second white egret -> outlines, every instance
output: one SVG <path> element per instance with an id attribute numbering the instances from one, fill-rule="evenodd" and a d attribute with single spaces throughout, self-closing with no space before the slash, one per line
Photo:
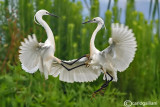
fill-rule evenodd
<path id="1" fill-rule="evenodd" d="M 105 49 L 103 51 L 99 51 L 95 46 L 94 42 L 96 37 L 97 32 L 104 26 L 104 22 L 100 17 L 96 17 L 89 21 L 83 23 L 83 24 L 90 23 L 97 23 L 98 25 L 94 32 L 93 33 L 90 42 L 90 53 L 89 55 L 85 55 L 78 59 L 74 61 L 71 61 L 71 66 L 72 64 L 79 65 L 76 67 L 80 67 L 85 65 L 93 69 L 98 72 L 101 72 L 101 70 L 104 74 L 104 80 L 106 80 L 106 82 L 101 86 L 102 87 L 93 93 L 96 93 L 106 87 L 107 87 L 109 82 L 112 81 L 117 81 L 117 71 L 121 72 L 127 69 L 130 63 L 132 62 L 135 55 L 136 47 L 137 47 L 136 40 L 133 33 L 131 29 L 128 29 L 128 27 L 121 24 L 115 23 L 117 24 L 112 24 L 111 28 L 112 30 L 111 39 L 110 37 L 108 43 L 109 41 L 110 46 L 109 46 Z M 65 75 L 60 79 L 68 82 L 65 78 L 74 78 L 74 72 L 70 71 L 69 74 L 70 75 Z M 87 74 L 80 78 L 85 81 L 84 78 L 86 77 L 90 77 L 90 74 L 85 71 L 86 73 L 84 74 Z M 59 75 L 61 76 L 61 74 L 59 71 Z M 78 70 L 79 68 L 74 67 Z M 81 62 L 81 64 L 78 63 Z M 68 73 L 67 71 L 66 74 Z"/>

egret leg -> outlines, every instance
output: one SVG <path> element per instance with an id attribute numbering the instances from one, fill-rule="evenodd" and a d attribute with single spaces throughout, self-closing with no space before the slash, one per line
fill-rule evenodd
<path id="1" fill-rule="evenodd" d="M 107 73 L 111 78 L 112 79 L 108 81 L 110 82 L 114 79 L 113 78 L 107 71 Z"/>
<path id="2" fill-rule="evenodd" d="M 113 79 L 113 77 L 107 72 L 106 72 L 111 78 L 111 80 L 107 81 L 107 78 L 105 74 L 106 80 L 106 82 L 100 87 L 106 88 L 108 85 Z"/>
<path id="3" fill-rule="evenodd" d="M 86 63 L 81 64 L 72 68 L 68 68 L 64 64 L 72 65 L 77 62 L 78 60 L 82 59 L 83 57 L 87 57 L 89 59 L 89 54 L 87 54 L 75 60 L 74 62 L 71 63 L 68 63 L 64 61 L 61 61 L 62 63 L 61 64 L 67 71 L 70 71 L 79 67 L 80 67 L 87 64 Z M 64 64 L 63 63 L 64 63 Z"/>
<path id="4" fill-rule="evenodd" d="M 68 65 L 72 65 L 84 57 L 85 57 L 89 58 L 89 54 L 85 54 L 87 55 L 82 56 L 74 61 L 75 62 L 70 63 L 63 61 L 62 62 Z"/>
<path id="5" fill-rule="evenodd" d="M 79 67 L 84 65 L 86 64 L 82 64 L 69 69 L 69 67 L 68 69 L 65 65 L 61 64 L 66 70 L 70 71 Z"/>
<path id="6" fill-rule="evenodd" d="M 90 59 L 85 62 L 86 67 L 89 67 L 90 66 L 89 62 L 90 64 Z"/>
<path id="7" fill-rule="evenodd" d="M 53 55 L 53 59 L 60 64 L 67 70 L 70 71 L 81 66 L 85 65 L 86 64 L 82 64 L 69 69 L 70 68 L 68 68 L 63 64 L 61 60 L 54 56 Z M 75 62 L 74 61 L 74 63 L 75 63 Z"/>
<path id="8" fill-rule="evenodd" d="M 92 95 L 92 96 L 96 94 L 101 91 L 101 90 L 106 88 L 108 85 L 113 79 L 113 77 L 107 72 L 106 72 L 111 78 L 111 80 L 107 81 L 107 78 L 105 74 L 106 80 L 106 82 L 102 85 L 100 89 L 96 90 Z"/>

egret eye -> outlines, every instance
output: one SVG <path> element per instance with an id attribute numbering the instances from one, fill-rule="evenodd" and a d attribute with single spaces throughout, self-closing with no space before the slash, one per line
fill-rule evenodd
<path id="1" fill-rule="evenodd" d="M 93 21 L 96 21 L 96 19 L 93 19 Z"/>

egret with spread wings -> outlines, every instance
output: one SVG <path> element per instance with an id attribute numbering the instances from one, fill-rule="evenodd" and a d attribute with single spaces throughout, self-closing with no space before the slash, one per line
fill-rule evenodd
<path id="1" fill-rule="evenodd" d="M 27 72 L 29 73 L 33 73 L 37 71 L 39 69 L 41 73 L 44 73 L 45 77 L 45 79 L 48 79 L 48 77 L 50 70 L 52 62 L 52 61 L 56 61 L 57 63 L 61 63 L 61 62 L 58 58 L 54 56 L 55 48 L 55 43 L 53 34 L 50 28 L 46 22 L 42 19 L 42 16 L 46 15 L 50 15 L 56 17 L 58 16 L 52 14 L 45 10 L 40 10 L 35 14 L 34 19 L 37 24 L 38 24 L 43 26 L 47 34 L 47 41 L 46 39 L 45 43 L 38 43 L 36 36 L 33 34 L 31 37 L 29 34 L 28 38 L 25 38 L 23 43 L 22 41 L 21 43 L 20 50 L 19 52 L 20 52 L 19 58 L 22 64 L 22 68 Z M 38 22 L 36 22 L 37 19 Z"/>
<path id="2" fill-rule="evenodd" d="M 86 70 L 89 68 L 93 70 L 97 75 L 95 77 L 97 76 L 98 77 L 101 71 L 102 72 L 104 73 L 104 78 L 106 81 L 101 87 L 101 88 L 96 91 L 95 92 L 95 93 L 101 90 L 107 86 L 110 81 L 117 81 L 117 71 L 121 72 L 127 69 L 130 63 L 132 62 L 135 55 L 136 48 L 137 46 L 136 41 L 131 29 L 128 29 L 128 27 L 121 24 L 115 23 L 117 24 L 112 24 L 112 28 L 111 26 L 112 31 L 111 38 L 109 38 L 109 44 L 110 44 L 107 48 L 102 51 L 100 51 L 96 48 L 94 43 L 96 36 L 97 32 L 104 26 L 104 21 L 99 17 L 97 17 L 89 21 L 83 23 L 83 24 L 88 23 L 97 23 L 98 25 L 94 32 L 93 33 L 90 42 L 90 53 L 89 55 L 85 55 L 80 58 L 76 60 L 68 61 L 64 61 L 62 62 L 73 66 L 74 64 L 75 68 L 74 66 L 75 69 L 68 71 L 60 66 L 57 66 L 55 62 L 52 66 L 52 75 L 56 77 L 57 76 L 59 75 L 60 80 L 68 82 L 83 82 L 88 81 L 87 78 L 90 78 L 90 71 Z M 85 72 L 84 75 L 81 74 L 81 72 Z M 85 66 L 86 64 L 88 67 L 87 69 Z"/>
<path id="3" fill-rule="evenodd" d="M 95 46 L 94 42 L 96 37 L 97 32 L 104 26 L 104 22 L 100 17 L 96 17 L 89 21 L 83 23 L 83 24 L 88 23 L 97 23 L 98 25 L 94 32 L 93 33 L 90 42 L 90 54 L 88 62 L 87 61 L 88 66 L 96 67 L 101 68 L 104 74 L 104 79 L 106 79 L 106 81 L 101 87 L 99 90 L 95 91 L 95 93 L 102 89 L 106 87 L 110 81 L 117 81 L 117 71 L 121 72 L 127 69 L 128 68 L 130 63 L 132 62 L 135 55 L 136 47 L 137 47 L 136 40 L 133 33 L 131 29 L 128 29 L 128 27 L 121 24 L 115 23 L 117 24 L 112 24 L 111 29 L 112 31 L 111 38 L 109 38 L 109 41 L 108 41 L 110 45 L 105 49 L 103 51 L 99 51 Z"/>

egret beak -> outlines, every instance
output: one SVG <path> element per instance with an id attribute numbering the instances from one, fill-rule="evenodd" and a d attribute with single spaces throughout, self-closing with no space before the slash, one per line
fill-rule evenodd
<path id="1" fill-rule="evenodd" d="M 91 23 L 93 21 L 91 20 L 87 21 L 82 23 L 82 24 Z"/>
<path id="2" fill-rule="evenodd" d="M 59 16 L 52 14 L 47 12 L 48 15 L 53 16 L 58 18 Z"/>

